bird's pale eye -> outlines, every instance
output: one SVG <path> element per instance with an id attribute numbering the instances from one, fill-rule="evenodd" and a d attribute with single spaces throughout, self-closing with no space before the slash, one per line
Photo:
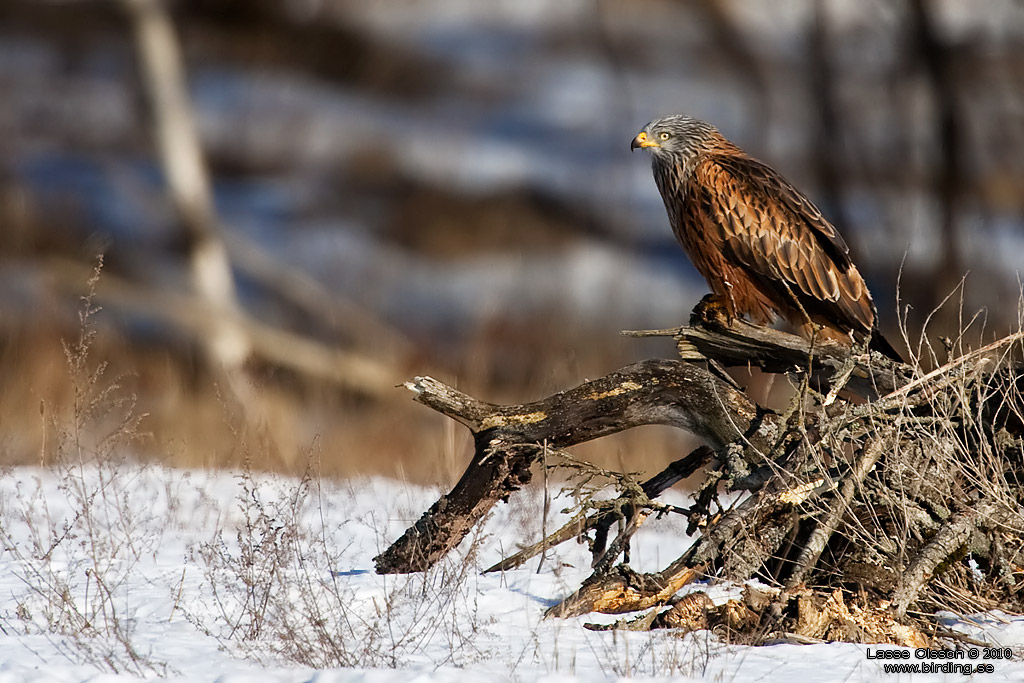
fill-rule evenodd
<path id="1" fill-rule="evenodd" d="M 664 132 L 660 133 L 659 138 L 663 141 L 667 140 L 670 138 L 670 134 L 667 132 Z"/>

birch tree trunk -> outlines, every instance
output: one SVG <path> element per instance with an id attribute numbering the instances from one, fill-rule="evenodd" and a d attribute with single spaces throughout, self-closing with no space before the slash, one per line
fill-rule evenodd
<path id="1" fill-rule="evenodd" d="M 167 184 L 168 194 L 186 238 L 193 287 L 197 296 L 208 305 L 213 313 L 203 339 L 203 346 L 212 365 L 236 376 L 251 351 L 251 343 L 243 328 L 236 323 L 238 306 L 233 275 L 227 250 L 221 237 L 208 175 L 194 121 L 185 81 L 183 61 L 170 16 L 162 0 L 121 0 L 131 20 L 139 66 L 140 79 L 148 104 L 150 123 Z"/>

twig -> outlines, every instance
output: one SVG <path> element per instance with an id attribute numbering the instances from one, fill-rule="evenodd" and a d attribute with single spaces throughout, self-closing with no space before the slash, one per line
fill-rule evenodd
<path id="1" fill-rule="evenodd" d="M 639 338 L 666 336 L 677 336 L 683 328 L 677 327 L 659 329 L 643 330 L 622 330 L 619 334 L 626 337 Z"/>
<path id="2" fill-rule="evenodd" d="M 497 571 L 508 571 L 521 565 L 547 548 L 551 548 L 564 542 L 577 537 L 586 532 L 592 522 L 586 516 L 585 512 L 581 511 L 575 515 L 572 519 L 556 531 L 537 542 L 527 546 L 518 552 L 485 569 L 482 573 L 491 573 Z"/>
<path id="3" fill-rule="evenodd" d="M 498 571 L 506 571 L 522 565 L 545 547 L 553 547 L 596 528 L 598 532 L 594 542 L 594 553 L 603 553 L 605 546 L 599 539 L 603 534 L 606 538 L 607 530 L 616 518 L 614 510 L 601 510 L 588 516 L 587 510 L 581 510 L 567 523 L 544 539 L 528 546 L 488 568 L 483 573 Z M 714 450 L 702 445 L 683 458 L 673 462 L 660 473 L 642 483 L 641 488 L 648 501 L 653 501 L 676 483 L 690 476 L 714 457 Z M 626 501 L 625 494 L 614 501 L 609 501 L 612 508 Z"/>
<path id="4" fill-rule="evenodd" d="M 541 466 L 543 474 L 543 504 L 541 526 L 542 546 L 536 572 L 539 574 L 542 569 L 548 547 L 544 542 L 547 538 L 547 524 L 550 505 L 550 497 L 548 475 L 548 442 L 546 438 L 542 443 L 541 458 Z"/>
<path id="5" fill-rule="evenodd" d="M 591 564 L 595 574 L 603 574 L 607 572 L 617 557 L 625 551 L 631 538 L 651 514 L 651 509 L 642 509 L 634 512 L 628 522 L 604 552 L 596 556 Z"/>
<path id="6" fill-rule="evenodd" d="M 904 396 L 920 386 L 925 385 L 935 378 L 949 373 L 975 359 L 994 350 L 1013 344 L 1024 339 L 1024 330 L 998 340 L 964 355 L 937 368 L 899 388 L 892 391 L 879 399 L 879 403 L 891 403 L 894 399 Z"/>

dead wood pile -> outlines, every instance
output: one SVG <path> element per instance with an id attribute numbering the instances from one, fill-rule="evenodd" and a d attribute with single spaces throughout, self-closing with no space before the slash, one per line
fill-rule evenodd
<path id="1" fill-rule="evenodd" d="M 407 383 L 417 400 L 470 428 L 476 452 L 461 480 L 375 561 L 378 573 L 423 572 L 458 544 L 491 507 L 531 481 L 533 464 L 572 445 L 644 424 L 670 425 L 692 432 L 707 443 L 642 484 L 610 472 L 620 485 L 620 498 L 584 504 L 569 524 L 488 570 L 509 569 L 555 544 L 586 534 L 593 552 L 593 575 L 549 612 L 551 616 L 650 611 L 617 624 L 616 628 L 713 628 L 743 642 L 838 640 L 918 646 L 954 637 L 932 617 L 939 610 L 967 613 L 995 609 L 1020 612 L 1024 606 L 1024 514 L 1021 504 L 1024 473 L 1024 409 L 1019 354 L 1024 333 L 957 356 L 929 373 L 837 345 L 811 344 L 793 335 L 736 322 L 727 327 L 706 322 L 670 332 L 676 337 L 681 359 L 644 361 L 534 403 L 512 406 L 486 404 L 426 376 Z M 685 514 L 695 539 L 676 560 L 656 574 L 639 574 L 628 566 L 629 538 L 651 514 Z M 778 412 L 758 406 L 722 368 L 748 365 L 789 376 L 799 391 L 787 410 Z M 741 599 L 717 606 L 700 590 L 676 596 L 688 583 L 725 580 L 748 583 Z M 670 508 L 656 501 L 661 492 L 698 471 L 701 478 L 691 508 Z M 733 505 L 719 503 L 721 493 L 745 491 Z"/>

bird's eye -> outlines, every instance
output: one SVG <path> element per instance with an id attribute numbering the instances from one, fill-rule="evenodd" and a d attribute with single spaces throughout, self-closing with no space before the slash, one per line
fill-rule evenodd
<path id="1" fill-rule="evenodd" d="M 662 141 L 667 140 L 670 138 L 670 134 L 667 132 L 661 132 L 659 136 Z"/>

